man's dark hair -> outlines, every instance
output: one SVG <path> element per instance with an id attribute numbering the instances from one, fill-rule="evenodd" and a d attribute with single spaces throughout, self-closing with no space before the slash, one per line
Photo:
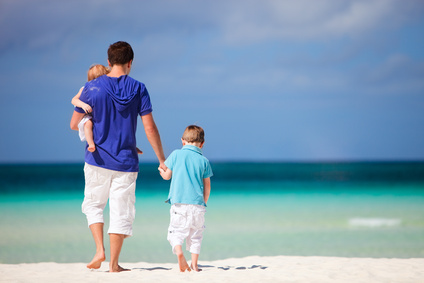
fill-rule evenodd
<path id="1" fill-rule="evenodd" d="M 126 42 L 120 41 L 110 45 L 108 51 L 108 59 L 111 66 L 115 65 L 115 64 L 119 65 L 123 65 L 131 61 L 134 57 L 134 53 L 130 44 Z"/>

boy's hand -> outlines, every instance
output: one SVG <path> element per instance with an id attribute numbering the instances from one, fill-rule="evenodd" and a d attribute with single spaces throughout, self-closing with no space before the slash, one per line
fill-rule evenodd
<path id="1" fill-rule="evenodd" d="M 158 167 L 158 169 L 162 178 L 165 180 L 167 180 L 171 179 L 172 175 L 172 171 L 168 168 L 167 167 L 165 171 L 162 167 Z"/>

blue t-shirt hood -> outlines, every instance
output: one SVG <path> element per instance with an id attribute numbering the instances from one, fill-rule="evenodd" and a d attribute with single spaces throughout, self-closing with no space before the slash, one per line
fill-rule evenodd
<path id="1" fill-rule="evenodd" d="M 134 98 L 140 91 L 141 84 L 134 80 L 130 77 L 126 75 L 117 78 L 113 77 L 103 76 L 99 81 L 100 86 L 105 89 L 115 103 L 116 106 L 119 111 L 122 111 L 126 109 L 130 103 Z"/>

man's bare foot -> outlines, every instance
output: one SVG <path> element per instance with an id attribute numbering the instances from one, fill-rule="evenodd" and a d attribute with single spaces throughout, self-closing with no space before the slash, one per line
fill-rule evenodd
<path id="1" fill-rule="evenodd" d="M 121 266 L 118 265 L 117 267 L 110 267 L 109 273 L 110 272 L 120 272 L 127 271 L 131 271 L 130 269 L 126 269 L 121 267 Z"/>
<path id="2" fill-rule="evenodd" d="M 94 144 L 90 145 L 89 143 L 88 149 L 87 147 L 88 151 L 93 152 L 97 149 L 96 148 Z"/>
<path id="3" fill-rule="evenodd" d="M 181 272 L 185 272 L 186 270 L 190 272 L 191 270 L 184 256 L 184 254 L 179 254 L 181 255 L 177 255 L 179 267 Z"/>
<path id="4" fill-rule="evenodd" d="M 198 272 L 202 271 L 202 269 L 199 269 L 197 265 L 193 266 L 193 264 L 190 265 L 191 270 Z"/>
<path id="5" fill-rule="evenodd" d="M 101 263 L 106 260 L 104 253 L 101 253 L 97 254 L 96 252 L 96 254 L 92 260 L 88 265 L 87 263 L 87 268 L 92 269 L 99 269 L 101 267 Z"/>

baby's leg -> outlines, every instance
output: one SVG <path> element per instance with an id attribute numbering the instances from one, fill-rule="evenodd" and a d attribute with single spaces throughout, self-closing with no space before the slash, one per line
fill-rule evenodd
<path id="1" fill-rule="evenodd" d="M 189 267 L 184 255 L 181 245 L 177 245 L 176 247 L 175 245 L 175 252 L 177 256 L 178 260 L 179 267 L 181 272 L 185 272 L 187 269 L 187 271 L 191 271 L 190 267 Z"/>
<path id="2" fill-rule="evenodd" d="M 96 150 L 93 137 L 93 124 L 91 120 L 92 119 L 88 120 L 87 120 L 84 125 L 84 132 L 88 146 L 88 151 L 93 152 Z"/>

